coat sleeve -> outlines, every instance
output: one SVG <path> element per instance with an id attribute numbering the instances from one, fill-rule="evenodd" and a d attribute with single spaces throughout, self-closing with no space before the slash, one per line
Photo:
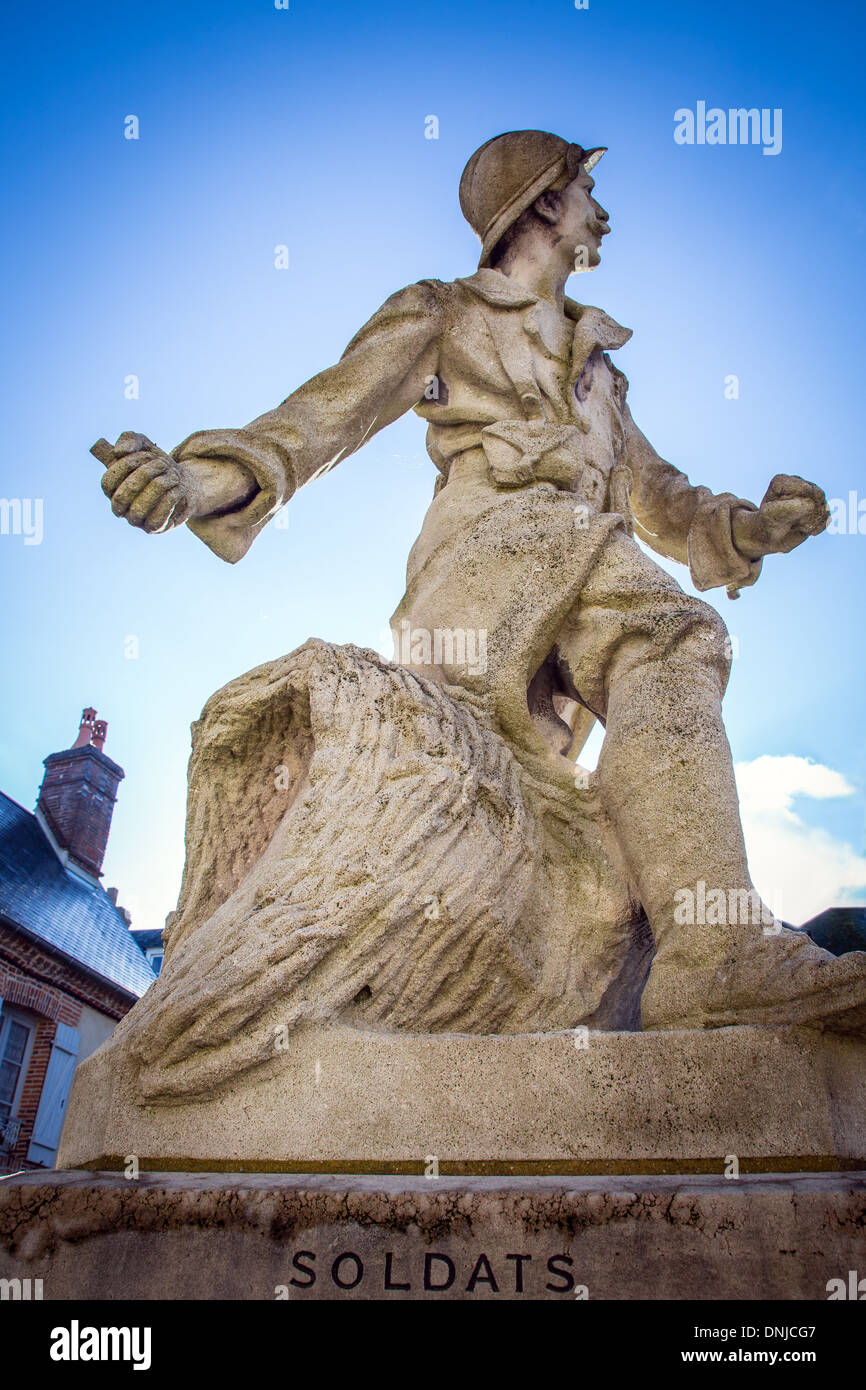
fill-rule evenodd
<path id="1" fill-rule="evenodd" d="M 748 559 L 737 550 L 732 533 L 732 517 L 738 509 L 757 511 L 755 504 L 729 493 L 715 494 L 705 487 L 692 485 L 686 475 L 660 457 L 633 421 L 623 393 L 623 421 L 625 429 L 625 459 L 633 475 L 631 499 L 636 535 L 658 553 L 688 565 L 694 585 L 700 592 L 723 585 L 746 587 L 755 583 L 761 571 L 761 561 Z"/>
<path id="2" fill-rule="evenodd" d="M 391 296 L 351 341 L 338 363 L 310 379 L 276 408 L 239 429 L 209 430 L 193 433 L 172 452 L 180 463 L 229 460 L 246 468 L 257 486 L 252 498 L 239 509 L 190 521 L 189 528 L 222 559 L 233 563 L 242 558 L 261 529 L 302 484 L 323 473 L 360 448 L 373 435 L 417 404 L 437 370 L 442 314 L 439 282 L 422 281 Z"/>

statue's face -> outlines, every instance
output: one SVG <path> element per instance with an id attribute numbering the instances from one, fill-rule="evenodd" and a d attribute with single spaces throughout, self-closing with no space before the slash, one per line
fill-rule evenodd
<path id="1" fill-rule="evenodd" d="M 586 249 L 585 262 L 592 266 L 599 265 L 601 239 L 609 230 L 609 215 L 592 196 L 594 181 L 590 174 L 581 169 L 580 174 L 560 193 L 561 209 L 556 228 L 558 234 L 568 245 L 570 253 L 576 254 L 581 247 Z"/>

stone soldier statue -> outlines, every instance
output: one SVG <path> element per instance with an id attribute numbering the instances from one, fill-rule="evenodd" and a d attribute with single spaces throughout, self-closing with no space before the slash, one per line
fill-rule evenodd
<path id="1" fill-rule="evenodd" d="M 541 131 L 519 131 L 491 139 L 472 156 L 461 178 L 460 206 L 483 245 L 478 271 L 451 283 L 427 279 L 393 294 L 353 339 L 340 360 L 245 428 L 197 431 L 168 455 L 137 433 L 95 450 L 106 466 L 102 484 L 116 514 L 152 534 L 186 523 L 218 556 L 234 564 L 297 488 L 331 468 L 411 408 L 427 422 L 427 449 L 438 471 L 435 494 L 409 558 L 406 593 L 392 621 L 409 667 L 442 686 L 465 688 L 489 701 L 505 739 L 534 767 L 557 765 L 597 718 L 607 729 L 598 769 L 598 789 L 654 935 L 656 952 L 641 1004 L 644 1029 L 709 1028 L 733 1024 L 803 1023 L 844 1032 L 861 1032 L 866 1021 L 866 952 L 834 958 L 800 934 L 756 919 L 682 921 L 682 890 L 701 881 L 728 899 L 753 895 L 721 702 L 730 669 L 726 628 L 714 608 L 688 595 L 636 542 L 687 565 L 698 590 L 754 585 L 765 554 L 787 552 L 828 523 L 822 490 L 798 477 L 775 476 L 760 507 L 730 494 L 715 495 L 660 458 L 630 416 L 626 379 L 609 358 L 631 335 L 608 315 L 564 296 L 570 273 L 597 265 L 610 218 L 594 197 L 591 171 L 603 154 Z M 488 634 L 485 669 L 414 643 L 414 634 L 457 629 Z"/>

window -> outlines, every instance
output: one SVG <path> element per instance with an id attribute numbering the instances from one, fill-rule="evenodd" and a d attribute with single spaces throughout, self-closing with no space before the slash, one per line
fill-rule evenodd
<path id="1" fill-rule="evenodd" d="M 149 950 L 147 953 L 147 958 L 155 974 L 159 975 L 162 966 L 164 955 L 163 948 L 156 950 Z"/>
<path id="2" fill-rule="evenodd" d="M 22 1084 L 28 1050 L 33 1029 L 21 1019 L 4 1010 L 0 1023 L 0 1118 L 11 1116 Z"/>

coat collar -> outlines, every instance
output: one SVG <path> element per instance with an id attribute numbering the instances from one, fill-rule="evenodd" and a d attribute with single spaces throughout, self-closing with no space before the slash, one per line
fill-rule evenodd
<path id="1" fill-rule="evenodd" d="M 503 308 L 524 308 L 540 302 L 538 296 L 513 281 L 501 272 L 490 268 L 483 268 L 471 276 L 456 281 L 488 304 Z M 566 297 L 564 304 L 565 315 L 586 330 L 592 330 L 596 345 L 606 350 L 622 347 L 632 335 L 632 330 L 625 328 L 601 309 L 584 305 Z"/>
<path id="2" fill-rule="evenodd" d="M 537 296 L 499 271 L 491 268 L 483 268 L 471 276 L 459 279 L 457 283 L 464 286 L 484 301 L 497 307 L 519 308 L 528 306 L 537 302 Z"/>

